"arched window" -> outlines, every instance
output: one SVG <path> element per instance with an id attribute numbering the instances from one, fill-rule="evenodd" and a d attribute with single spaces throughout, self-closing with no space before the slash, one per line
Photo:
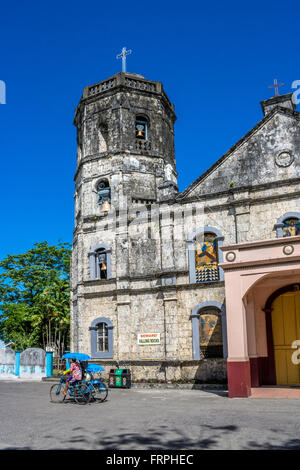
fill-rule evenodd
<path id="1" fill-rule="evenodd" d="M 107 323 L 103 322 L 97 324 L 97 351 L 100 352 L 107 352 L 108 350 L 108 328 Z"/>
<path id="2" fill-rule="evenodd" d="M 101 317 L 94 320 L 91 325 L 89 329 L 91 333 L 91 356 L 94 358 L 113 358 L 113 324 L 108 318 Z"/>
<path id="3" fill-rule="evenodd" d="M 90 261 L 90 280 L 103 279 L 111 279 L 111 251 L 109 247 L 103 244 L 99 244 L 92 247 L 89 253 Z"/>
<path id="4" fill-rule="evenodd" d="M 189 262 L 190 282 L 195 283 L 215 282 L 224 280 L 224 271 L 218 266 L 223 260 L 223 255 L 220 249 L 224 238 L 219 230 L 213 227 L 206 226 L 192 233 L 187 241 L 188 247 Z"/>
<path id="5" fill-rule="evenodd" d="M 300 235 L 300 213 L 294 212 L 289 212 L 280 217 L 275 225 L 276 232 L 277 236 L 277 238 L 295 236 Z"/>
<path id="6" fill-rule="evenodd" d="M 226 322 L 225 305 L 215 301 L 206 301 L 194 307 L 191 317 L 192 321 L 193 351 L 193 356 L 194 360 L 209 358 L 227 358 L 227 335 Z"/>
<path id="7" fill-rule="evenodd" d="M 101 279 L 107 279 L 107 254 L 105 249 L 103 248 L 102 248 L 98 250 L 97 249 L 95 258 L 96 264 L 95 270 L 96 274 L 96 278 Z"/>
<path id="8" fill-rule="evenodd" d="M 107 143 L 108 141 L 108 127 L 106 123 L 100 123 L 99 126 L 99 152 L 106 152 L 108 147 Z"/>
<path id="9" fill-rule="evenodd" d="M 223 349 L 222 326 L 222 319 L 219 310 L 213 307 L 207 308 L 200 312 L 199 317 L 199 332 L 200 358 L 223 358 Z"/>
<path id="10" fill-rule="evenodd" d="M 101 180 L 97 185 L 97 203 L 100 208 L 101 208 L 101 212 L 107 212 L 110 210 L 111 198 L 111 192 L 109 184 L 110 183 L 106 180 Z"/>
<path id="11" fill-rule="evenodd" d="M 147 141 L 148 139 L 148 132 L 149 124 L 148 119 L 142 116 L 137 116 L 136 119 L 135 130 L 136 134 L 136 138 L 139 139 Z"/>

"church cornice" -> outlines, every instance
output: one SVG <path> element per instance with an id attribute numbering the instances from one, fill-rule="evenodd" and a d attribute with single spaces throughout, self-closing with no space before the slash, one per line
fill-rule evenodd
<path id="1" fill-rule="evenodd" d="M 121 149 L 114 149 L 116 150 L 89 155 L 83 157 L 79 163 L 76 171 L 74 177 L 74 181 L 76 182 L 78 176 L 84 164 L 92 162 L 103 161 L 108 161 L 109 159 L 113 159 L 113 157 L 125 157 L 129 155 L 137 156 L 146 158 L 153 158 L 157 159 L 164 160 L 164 156 L 155 152 L 148 151 L 147 154 L 143 154 L 140 152 L 134 150 L 130 151 L 125 151 Z M 111 168 L 109 172 L 110 173 L 117 171 L 124 171 L 120 164 L 120 168 Z"/>
<path id="2" fill-rule="evenodd" d="M 171 103 L 164 90 L 161 82 L 148 80 L 141 76 L 120 72 L 102 81 L 84 88 L 83 93 L 75 112 L 75 117 L 73 123 L 76 127 L 78 114 L 82 105 L 93 103 L 99 99 L 99 98 L 111 96 L 119 92 L 134 92 L 138 94 L 147 96 L 151 95 L 156 96 L 162 100 L 167 107 L 169 113 L 174 121 L 177 119 L 175 113 L 175 107 L 173 103 Z"/>
<path id="3" fill-rule="evenodd" d="M 253 193 L 253 192 L 266 190 L 274 188 L 289 186 L 289 190 L 292 184 L 300 183 L 300 176 L 299 178 L 295 178 L 276 181 L 254 185 L 248 185 L 236 187 L 234 189 L 230 188 L 227 190 L 211 193 L 206 193 L 188 197 L 178 197 L 184 193 L 180 193 L 174 198 L 164 201 L 164 204 L 187 204 L 195 202 L 204 202 L 207 200 L 211 200 L 232 195 L 246 192 Z M 296 192 L 273 195 L 263 196 L 259 198 L 256 197 L 251 199 L 247 196 L 245 199 L 233 200 L 225 204 L 216 204 L 216 207 L 224 206 L 243 204 L 246 202 L 253 204 L 257 201 L 260 202 L 263 200 L 277 199 L 285 199 L 299 195 L 299 192 L 295 191 Z"/>
<path id="4" fill-rule="evenodd" d="M 76 287 L 71 290 L 75 300 L 81 298 L 113 297 L 117 305 L 117 295 L 134 295 L 144 293 L 160 293 L 175 292 L 185 290 L 189 290 L 193 291 L 198 290 L 205 290 L 209 288 L 224 288 L 224 281 L 219 281 L 200 283 L 190 283 L 190 282 L 179 284 L 164 286 L 166 285 L 148 286 L 143 286 L 139 287 L 135 286 L 131 286 L 124 288 L 112 287 L 112 284 L 116 284 L 116 279 L 110 279 L 110 289 L 101 291 L 100 290 L 87 292 L 88 291 L 82 290 L 78 291 L 78 288 L 83 287 L 83 289 L 94 286 L 95 287 L 102 286 L 108 281 L 85 281 L 78 283 Z M 160 299 L 166 301 L 175 300 L 175 298 L 169 298 L 167 297 Z M 133 281 L 133 279 L 129 277 L 123 279 L 129 281 Z M 138 281 L 143 279 L 140 278 L 135 280 Z"/>

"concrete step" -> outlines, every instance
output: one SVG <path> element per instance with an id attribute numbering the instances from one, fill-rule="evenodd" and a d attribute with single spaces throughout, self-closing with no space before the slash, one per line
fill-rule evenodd
<path id="1" fill-rule="evenodd" d="M 178 383 L 132 383 L 131 388 L 137 388 L 170 389 L 203 390 L 227 390 L 227 384 L 202 384 L 186 383 L 182 384 Z M 59 377 L 46 377 L 42 378 L 42 382 L 59 382 Z"/>

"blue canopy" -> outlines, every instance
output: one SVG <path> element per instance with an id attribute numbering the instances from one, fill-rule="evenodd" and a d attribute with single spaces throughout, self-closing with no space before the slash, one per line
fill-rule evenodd
<path id="1" fill-rule="evenodd" d="M 91 359 L 91 357 L 86 354 L 80 353 L 67 353 L 62 356 L 63 359 L 75 359 L 81 361 L 85 361 Z"/>
<path id="2" fill-rule="evenodd" d="M 97 364 L 88 364 L 87 368 L 85 369 L 90 372 L 95 373 L 102 371 L 104 371 L 104 368 L 101 366 Z"/>

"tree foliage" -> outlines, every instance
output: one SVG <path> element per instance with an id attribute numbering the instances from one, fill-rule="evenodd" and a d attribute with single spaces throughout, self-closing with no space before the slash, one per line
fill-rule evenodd
<path id="1" fill-rule="evenodd" d="M 0 262 L 0 338 L 7 342 L 13 340 L 16 348 L 21 350 L 30 347 L 40 347 L 53 346 L 57 351 L 61 355 L 68 346 L 69 338 L 70 312 L 69 307 L 70 273 L 70 262 L 71 248 L 69 244 L 60 242 L 57 246 L 49 245 L 46 241 L 34 244 L 34 247 L 23 254 L 15 255 L 9 255 Z"/>

